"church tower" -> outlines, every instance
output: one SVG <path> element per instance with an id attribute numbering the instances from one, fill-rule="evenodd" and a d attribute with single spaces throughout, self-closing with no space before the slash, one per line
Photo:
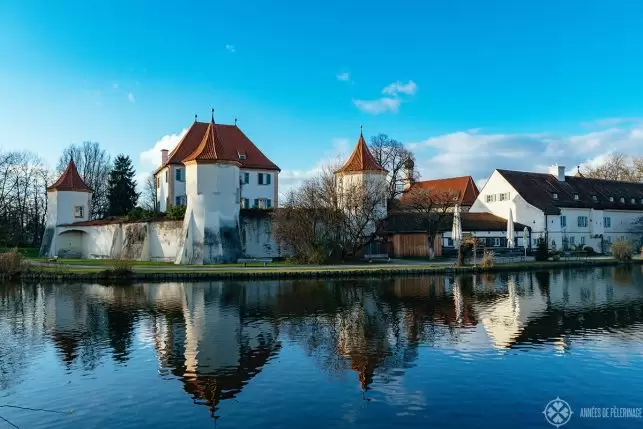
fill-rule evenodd
<path id="1" fill-rule="evenodd" d="M 53 257 L 56 253 L 55 238 L 56 226 L 70 224 L 89 220 L 89 205 L 93 191 L 83 180 L 79 174 L 73 159 L 70 159 L 66 169 L 57 181 L 47 188 L 47 196 L 48 202 L 46 224 L 40 251 L 41 257 Z"/>
<path id="2" fill-rule="evenodd" d="M 384 218 L 387 213 L 387 205 L 386 196 L 388 171 L 379 164 L 370 151 L 367 146 L 362 132 L 361 132 L 355 148 L 347 161 L 335 174 L 339 197 L 341 206 L 346 197 L 357 189 L 363 189 L 369 192 L 377 192 L 381 193 L 382 201 L 377 210 L 380 218 Z"/>
<path id="3" fill-rule="evenodd" d="M 201 143 L 192 153 L 183 160 L 185 167 L 185 180 L 187 204 L 180 247 L 175 263 L 180 264 L 208 264 L 236 262 L 241 253 L 241 244 L 239 228 L 240 198 L 240 164 L 237 152 L 233 153 L 222 144 L 217 133 L 217 127 L 212 117 Z"/>

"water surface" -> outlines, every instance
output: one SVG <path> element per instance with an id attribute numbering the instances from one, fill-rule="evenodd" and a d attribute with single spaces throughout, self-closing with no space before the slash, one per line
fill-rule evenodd
<path id="1" fill-rule="evenodd" d="M 643 407 L 643 269 L 636 266 L 492 275 L 439 276 L 343 281 L 283 281 L 138 284 L 130 286 L 72 285 L 0 285 L 0 416 L 22 428 L 237 428 L 419 427 L 426 428 L 548 428 L 543 411 L 548 402 L 558 396 L 569 403 L 574 413 L 566 427 L 642 427 L 643 419 L 590 419 L 579 416 L 582 407 Z M 63 414 L 2 407 L 6 405 L 59 411 Z M 11 426 L 0 418 L 0 429 Z"/>

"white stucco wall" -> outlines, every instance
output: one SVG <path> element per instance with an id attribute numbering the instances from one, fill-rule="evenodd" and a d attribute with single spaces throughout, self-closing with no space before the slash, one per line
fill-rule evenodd
<path id="1" fill-rule="evenodd" d="M 90 192 L 60 191 L 52 190 L 48 192 L 48 225 L 56 225 L 72 223 L 81 221 L 85 221 L 89 219 L 89 204 L 91 196 Z M 83 206 L 83 217 L 75 217 L 75 206 Z"/>
<path id="2" fill-rule="evenodd" d="M 242 247 L 245 258 L 275 258 L 281 256 L 280 250 L 274 239 L 274 235 L 272 232 L 272 222 L 270 218 L 243 218 L 241 227 L 242 233 Z"/>
<path id="3" fill-rule="evenodd" d="M 336 174 L 336 181 L 337 191 L 340 198 L 340 207 L 342 203 L 341 199 L 353 191 L 355 187 L 366 186 L 368 192 L 379 190 L 383 191 L 381 203 L 377 208 L 377 219 L 383 219 L 387 214 L 387 207 L 385 189 L 387 176 L 386 173 L 374 172 L 359 172 L 357 173 L 342 173 Z"/>
<path id="4" fill-rule="evenodd" d="M 157 178 L 157 185 L 159 185 L 157 188 L 157 200 L 159 207 L 159 211 L 164 212 L 167 210 L 167 200 L 169 193 L 169 184 L 166 180 L 166 175 L 169 170 L 167 166 L 158 172 L 156 176 Z"/>

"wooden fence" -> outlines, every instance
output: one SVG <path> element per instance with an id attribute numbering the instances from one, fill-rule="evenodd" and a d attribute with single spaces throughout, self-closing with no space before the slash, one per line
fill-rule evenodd
<path id="1" fill-rule="evenodd" d="M 396 234 L 391 237 L 392 251 L 393 257 L 428 257 L 429 255 L 428 238 L 426 234 Z M 438 234 L 435 238 L 435 243 L 434 248 L 435 256 L 441 256 L 443 239 L 441 234 Z"/>

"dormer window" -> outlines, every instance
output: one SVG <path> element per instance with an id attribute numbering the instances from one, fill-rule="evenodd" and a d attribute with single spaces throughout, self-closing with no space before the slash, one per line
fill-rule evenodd
<path id="1" fill-rule="evenodd" d="M 592 198 L 592 200 L 596 202 L 597 200 L 598 202 L 598 199 L 596 195 L 593 195 Z"/>
<path id="2" fill-rule="evenodd" d="M 631 204 L 636 204 L 636 202 L 635 198 L 631 198 Z"/>
<path id="3" fill-rule="evenodd" d="M 643 204 L 643 198 L 640 199 L 640 204 Z"/>
<path id="4" fill-rule="evenodd" d="M 610 202 L 614 202 L 614 197 L 610 196 L 609 199 Z"/>
<path id="5" fill-rule="evenodd" d="M 554 200 L 557 200 L 558 198 L 558 193 L 553 193 L 552 196 Z"/>
<path id="6" fill-rule="evenodd" d="M 577 201 L 579 200 L 579 194 L 574 194 L 574 200 Z"/>
<path id="7" fill-rule="evenodd" d="M 621 197 L 620 200 L 621 203 L 625 203 L 625 198 L 623 197 Z"/>
<path id="8" fill-rule="evenodd" d="M 246 155 L 247 154 L 243 153 L 238 152 L 238 156 L 239 160 L 246 160 Z"/>

